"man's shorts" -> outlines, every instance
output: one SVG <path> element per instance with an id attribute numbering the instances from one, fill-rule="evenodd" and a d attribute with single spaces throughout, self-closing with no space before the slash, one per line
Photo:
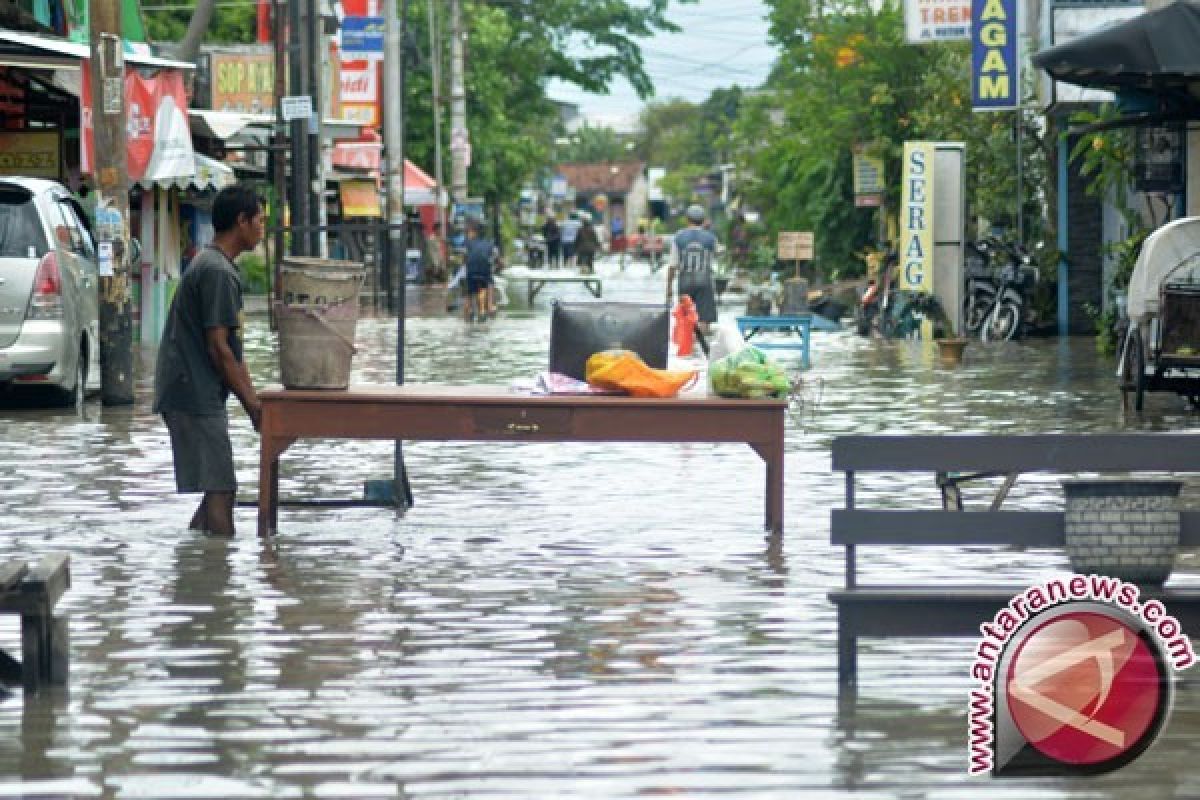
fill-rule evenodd
<path id="1" fill-rule="evenodd" d="M 177 491 L 181 493 L 212 492 L 236 492 L 237 485 L 229 431 L 228 414 L 223 411 L 217 414 L 197 415 L 168 410 L 162 414 L 171 438 Z"/>
<path id="2" fill-rule="evenodd" d="M 478 292 L 491 286 L 492 284 L 492 278 L 490 274 L 474 273 L 468 273 L 467 278 L 467 293 L 472 296 Z"/>

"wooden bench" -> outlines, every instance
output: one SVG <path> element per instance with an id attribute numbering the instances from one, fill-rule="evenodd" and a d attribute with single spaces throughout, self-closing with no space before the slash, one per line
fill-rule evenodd
<path id="1" fill-rule="evenodd" d="M 839 694 L 857 683 L 857 640 L 862 637 L 979 637 L 979 627 L 1027 585 L 956 585 L 860 585 L 858 581 L 858 548 L 866 546 L 987 546 L 1061 549 L 1064 545 L 1064 512 L 999 510 L 1003 497 L 1021 472 L 1055 473 L 1200 472 L 1200 461 L 1195 454 L 1200 438 L 1193 434 L 1045 434 L 1004 436 L 986 435 L 843 436 L 833 440 L 832 469 L 845 473 L 845 507 L 831 511 L 831 543 L 845 548 L 845 586 L 827 595 L 837 609 Z M 934 473 L 943 509 L 861 509 L 857 504 L 857 474 L 862 473 Z M 1167 588 L 1156 592 L 1143 590 L 1143 596 L 1159 598 L 1192 636 L 1200 636 L 1200 588 Z M 963 510 L 957 484 L 963 477 L 1008 476 L 988 510 Z M 1181 547 L 1200 548 L 1200 511 L 1181 512 Z M 1065 561 L 1054 560 L 1047 569 L 1065 566 Z"/>
<path id="2" fill-rule="evenodd" d="M 26 692 L 35 692 L 45 684 L 64 685 L 68 676 L 69 639 L 67 618 L 53 615 L 55 606 L 70 584 L 69 556 L 65 554 L 52 554 L 43 557 L 31 567 L 18 560 L 10 560 L 0 564 L 0 613 L 19 614 L 21 621 L 21 657 L 19 661 L 0 649 L 0 682 L 12 685 L 20 683 Z"/>

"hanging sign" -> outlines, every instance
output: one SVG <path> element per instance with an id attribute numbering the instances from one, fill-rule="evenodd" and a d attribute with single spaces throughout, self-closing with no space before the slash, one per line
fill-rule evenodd
<path id="1" fill-rule="evenodd" d="M 933 233 L 934 185 L 933 176 L 935 144 L 931 142 L 906 142 L 904 146 L 903 177 L 901 202 L 900 271 L 900 288 L 904 290 L 931 292 L 933 288 Z"/>
<path id="2" fill-rule="evenodd" d="M 0 174 L 40 177 L 56 180 L 60 179 L 60 139 L 57 131 L 0 131 Z"/>
<path id="3" fill-rule="evenodd" d="M 915 44 L 934 42 L 969 39 L 971 28 L 971 0 L 904 0 L 906 41 Z"/>
<path id="4" fill-rule="evenodd" d="M 863 145 L 855 145 L 853 152 L 853 172 L 855 203 L 855 207 L 877 207 L 881 205 L 884 188 L 884 163 L 881 158 L 867 154 Z"/>
<path id="5" fill-rule="evenodd" d="M 778 235 L 778 259 L 788 261 L 809 261 L 813 260 L 814 242 L 814 234 L 810 232 L 789 232 L 781 231 Z"/>
<path id="6" fill-rule="evenodd" d="M 346 59 L 381 60 L 384 56 L 384 36 L 385 22 L 382 16 L 347 16 L 342 19 L 340 30 L 340 51 Z"/>
<path id="7" fill-rule="evenodd" d="M 305 95 L 300 96 L 286 96 L 281 99 L 281 104 L 282 116 L 285 121 L 304 120 L 311 118 L 313 111 L 312 97 Z"/>
<path id="8" fill-rule="evenodd" d="M 1018 54 L 1017 0 L 972 0 L 972 14 L 976 22 L 972 29 L 972 67 L 971 71 L 972 105 L 974 111 L 1012 110 L 1019 107 L 1020 80 Z"/>

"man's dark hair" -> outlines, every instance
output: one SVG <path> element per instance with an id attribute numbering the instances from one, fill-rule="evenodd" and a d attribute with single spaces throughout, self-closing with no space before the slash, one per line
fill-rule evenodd
<path id="1" fill-rule="evenodd" d="M 212 209 L 212 225 L 216 233 L 222 233 L 231 229 L 236 225 L 240 216 L 245 214 L 251 217 L 255 216 L 263 205 L 262 199 L 249 187 L 238 185 L 234 185 L 221 189 L 214 199 Z"/>

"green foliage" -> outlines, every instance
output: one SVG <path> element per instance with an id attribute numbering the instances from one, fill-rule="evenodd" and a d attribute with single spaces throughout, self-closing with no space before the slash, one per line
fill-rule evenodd
<path id="1" fill-rule="evenodd" d="M 258 295 L 263 295 L 267 293 L 269 284 L 266 261 L 258 252 L 246 252 L 238 260 L 238 266 L 243 278 L 244 289 L 247 294 Z"/>
<path id="2" fill-rule="evenodd" d="M 221 4 L 212 18 L 212 23 L 204 42 L 208 44 L 247 44 L 255 42 L 256 28 L 255 4 L 248 2 L 244 4 Z M 170 3 L 144 3 L 143 14 L 146 24 L 146 32 L 152 42 L 178 42 L 183 38 L 197 0 L 178 0 Z"/>
<path id="3" fill-rule="evenodd" d="M 772 37 L 781 48 L 780 58 L 764 94 L 745 100 L 732 140 L 737 166 L 756 178 L 745 190 L 751 205 L 762 210 L 771 235 L 780 230 L 816 231 L 818 267 L 825 274 L 862 269 L 855 254 L 878 237 L 877 215 L 853 205 L 852 145 L 860 144 L 885 162 L 886 207 L 894 213 L 899 201 L 903 143 L 910 140 L 964 141 L 967 147 L 967 193 L 972 215 L 1012 219 L 1016 197 L 1014 115 L 1010 113 L 976 114 L 971 111 L 968 93 L 970 53 L 968 44 L 954 42 L 919 48 L 905 42 L 901 4 L 848 0 L 831 7 L 806 0 L 768 0 Z M 1041 220 L 1037 186 L 1045 186 L 1046 148 L 1034 126 L 1024 122 L 1026 219 Z"/>
<path id="4" fill-rule="evenodd" d="M 585 124 L 572 134 L 567 145 L 556 147 L 558 163 L 586 163 L 622 161 L 630 157 L 630 152 L 626 147 L 627 141 L 611 127 L 595 127 Z"/>

